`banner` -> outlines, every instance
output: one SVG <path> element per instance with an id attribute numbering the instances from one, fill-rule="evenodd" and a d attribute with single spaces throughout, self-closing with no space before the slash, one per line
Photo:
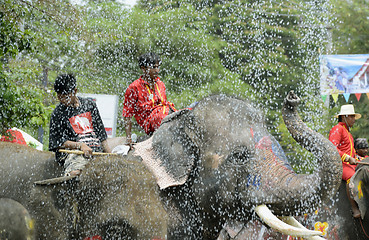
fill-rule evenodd
<path id="1" fill-rule="evenodd" d="M 353 55 L 322 55 L 320 58 L 320 69 L 321 79 L 320 83 L 321 93 L 322 96 L 327 95 L 337 96 L 339 94 L 344 94 L 345 98 L 351 94 L 369 93 L 369 54 L 357 54 Z"/>

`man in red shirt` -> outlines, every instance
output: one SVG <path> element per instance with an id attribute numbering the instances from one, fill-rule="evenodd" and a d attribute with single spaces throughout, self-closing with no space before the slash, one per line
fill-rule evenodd
<path id="1" fill-rule="evenodd" d="M 167 101 L 165 85 L 158 76 L 161 60 L 157 54 L 153 53 L 147 53 L 139 56 L 139 65 L 143 73 L 140 78 L 131 83 L 127 89 L 124 98 L 123 115 L 126 125 L 126 131 L 127 143 L 132 143 L 131 136 L 131 131 L 132 125 L 131 118 L 134 116 L 138 124 L 142 127 L 146 134 L 151 135 L 160 125 L 162 120 L 170 113 L 176 111 L 173 103 Z"/>
<path id="2" fill-rule="evenodd" d="M 353 215 L 356 219 L 361 215 L 356 203 L 351 197 L 349 193 L 349 184 L 350 178 L 354 175 L 357 164 L 356 153 L 354 146 L 354 141 L 353 137 L 350 132 L 350 127 L 352 127 L 357 119 L 361 118 L 361 114 L 355 113 L 353 104 L 342 105 L 340 112 L 336 117 L 338 120 L 338 124 L 332 128 L 329 134 L 329 139 L 337 148 L 342 160 L 343 172 L 342 179 L 347 182 L 346 186 L 348 197 L 352 206 Z"/>

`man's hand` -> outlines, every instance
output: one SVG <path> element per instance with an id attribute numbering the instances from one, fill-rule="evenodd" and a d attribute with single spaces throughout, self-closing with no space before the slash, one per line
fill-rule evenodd
<path id="1" fill-rule="evenodd" d="M 90 158 L 92 156 L 92 152 L 93 152 L 91 148 L 84 143 L 80 143 L 80 150 L 84 152 L 84 156 L 88 158 Z"/>
<path id="2" fill-rule="evenodd" d="M 65 148 L 73 150 L 79 150 L 84 152 L 84 156 L 87 157 L 91 157 L 93 152 L 91 148 L 84 143 L 82 142 L 76 142 L 68 140 L 66 142 L 65 141 L 61 147 L 61 148 Z"/>
<path id="3" fill-rule="evenodd" d="M 131 119 L 130 117 L 126 117 L 125 119 L 124 117 L 125 124 L 126 140 L 126 145 L 128 145 L 132 147 L 133 142 L 131 136 L 131 132 L 132 124 Z"/>
<path id="4" fill-rule="evenodd" d="M 357 164 L 357 160 L 354 158 L 348 155 L 347 154 L 345 160 L 347 163 L 348 161 L 350 165 L 356 165 Z"/>

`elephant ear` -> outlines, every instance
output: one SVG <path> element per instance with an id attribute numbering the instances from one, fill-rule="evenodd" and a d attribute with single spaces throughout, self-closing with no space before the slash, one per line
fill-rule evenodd
<path id="1" fill-rule="evenodd" d="M 359 209 L 361 213 L 361 217 L 364 219 L 366 211 L 368 210 L 369 206 L 369 165 L 359 164 L 354 175 L 353 176 L 350 181 L 350 186 L 351 192 L 356 202 L 358 203 Z M 369 158 L 367 158 L 362 161 L 363 162 L 369 163 Z"/>
<path id="2" fill-rule="evenodd" d="M 190 110 L 185 109 L 170 115 L 170 116 L 163 121 L 159 129 L 156 130 L 152 138 L 152 146 L 155 154 L 155 158 L 158 163 L 158 168 L 152 170 L 157 178 L 159 177 L 162 179 L 158 183 L 161 189 L 168 188 L 166 187 L 181 185 L 185 183 L 194 166 L 197 155 L 197 148 L 191 138 L 187 135 L 188 129 L 189 117 L 192 115 Z"/>

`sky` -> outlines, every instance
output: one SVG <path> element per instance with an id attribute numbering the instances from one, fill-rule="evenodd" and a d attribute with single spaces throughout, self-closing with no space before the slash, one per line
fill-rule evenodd
<path id="1" fill-rule="evenodd" d="M 324 55 L 324 56 L 327 60 L 329 64 L 332 68 L 338 67 L 342 67 L 345 70 L 349 77 L 353 77 L 357 72 L 369 58 L 369 54 L 354 54 L 350 55 Z"/>
<path id="2" fill-rule="evenodd" d="M 127 4 L 131 6 L 133 6 L 136 2 L 138 0 L 120 0 Z"/>
<path id="3" fill-rule="evenodd" d="M 124 3 L 132 7 L 132 6 L 136 4 L 137 0 L 117 0 L 117 2 Z M 83 5 L 84 5 L 84 0 L 71 0 L 71 2 L 76 4 Z"/>

